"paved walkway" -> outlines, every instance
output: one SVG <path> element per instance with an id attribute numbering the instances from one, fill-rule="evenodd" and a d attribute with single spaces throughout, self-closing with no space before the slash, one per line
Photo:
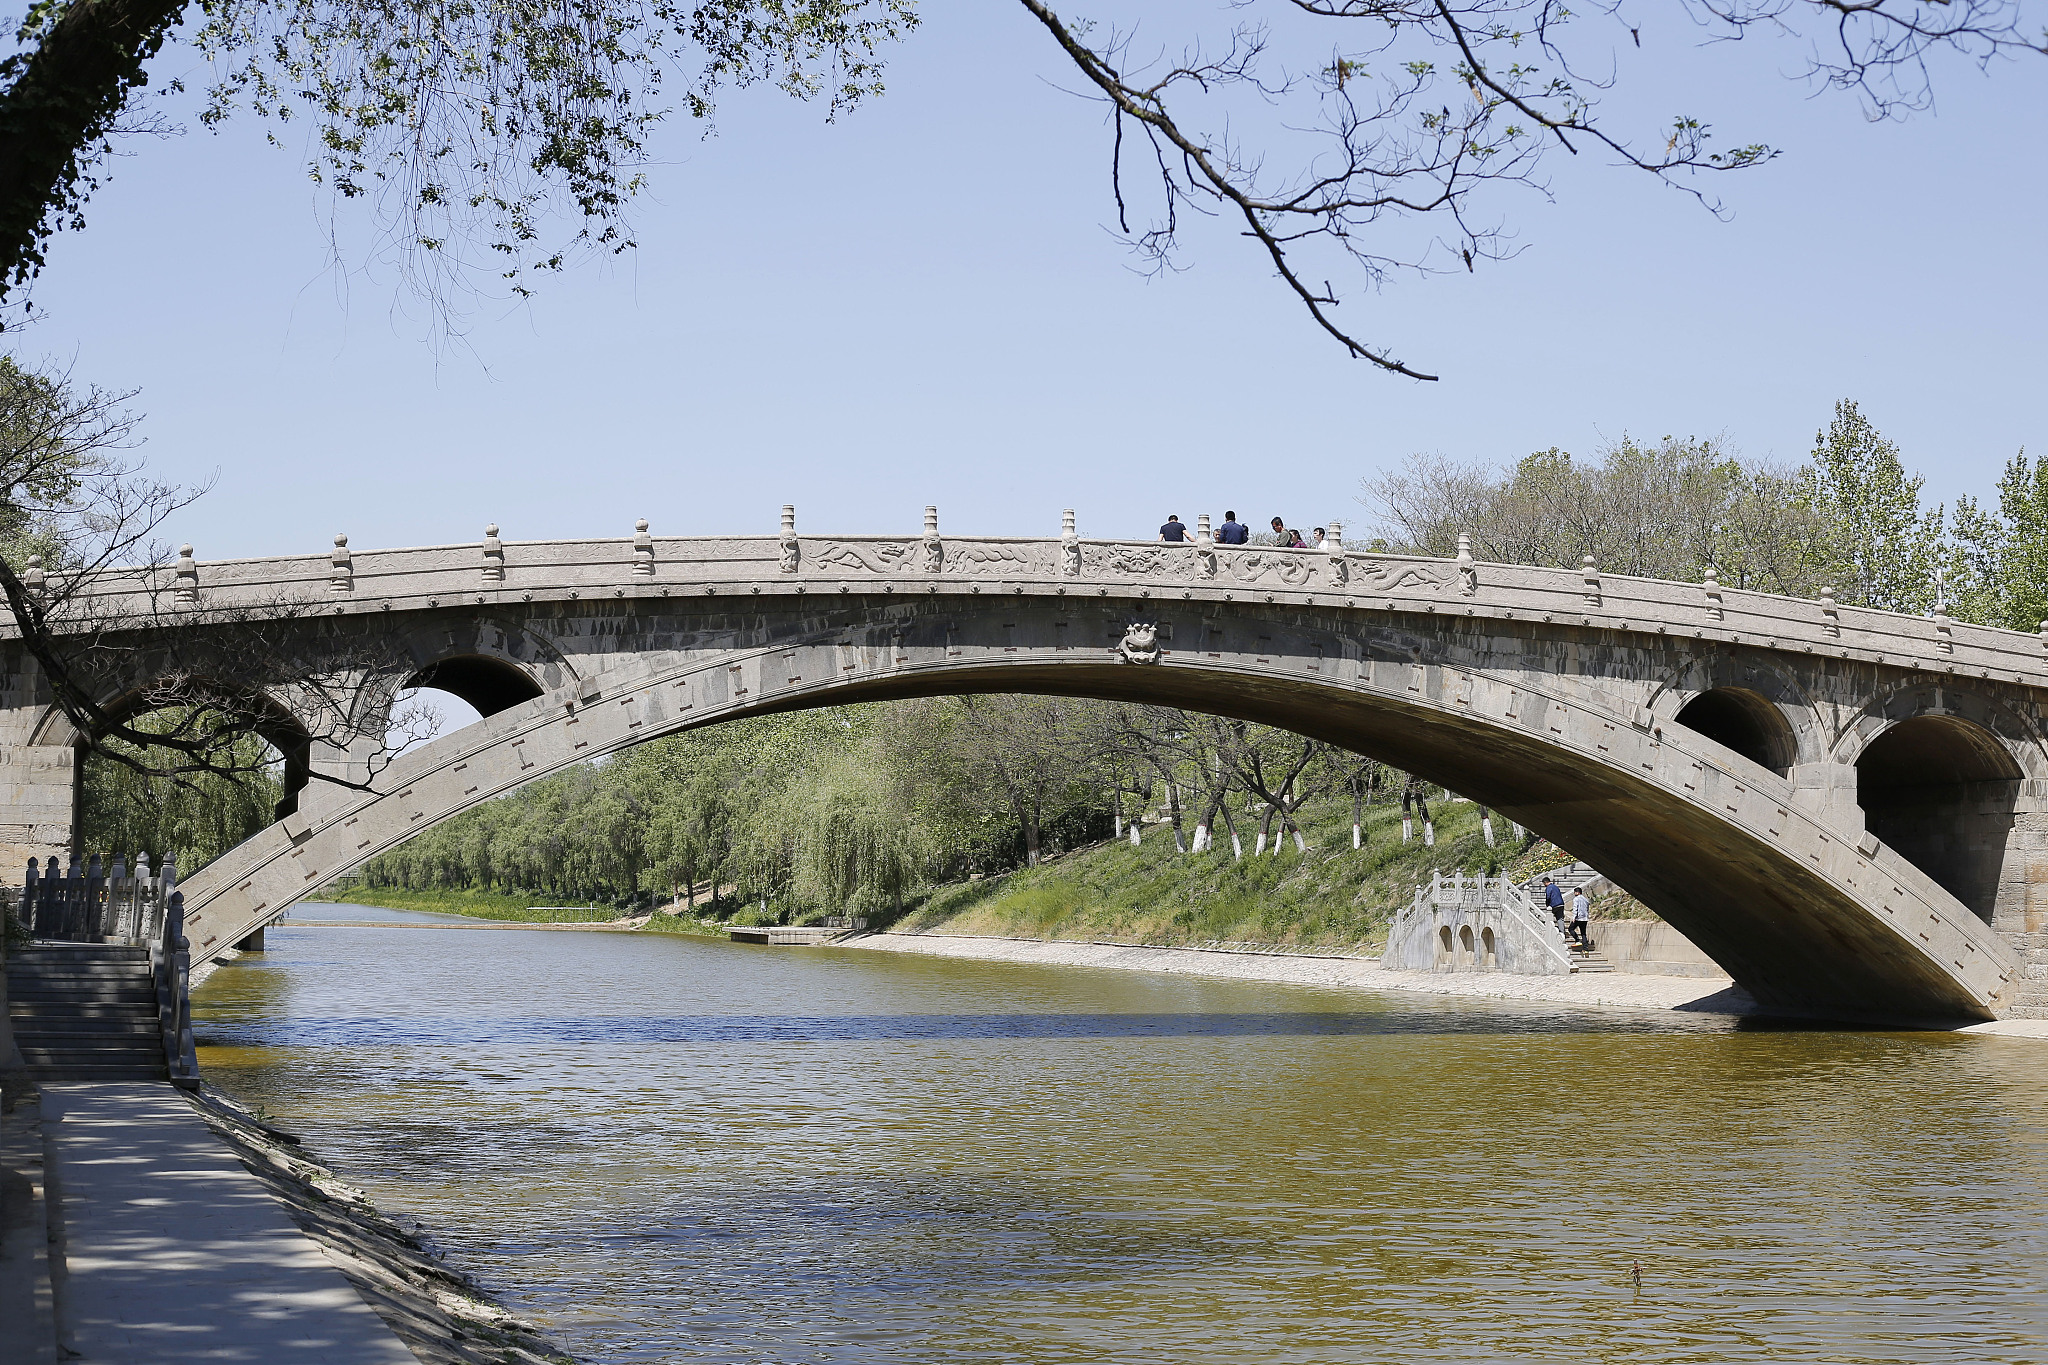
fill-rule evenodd
<path id="1" fill-rule="evenodd" d="M 64 1339 L 82 1365 L 197 1362 L 251 1362 L 255 1365 L 418 1365 L 415 1358 L 317 1247 L 291 1223 L 281 1207 L 168 1085 L 149 1083 L 42 1086 L 45 1142 L 55 1158 L 49 1183 L 61 1203 L 63 1264 L 56 1295 Z"/>

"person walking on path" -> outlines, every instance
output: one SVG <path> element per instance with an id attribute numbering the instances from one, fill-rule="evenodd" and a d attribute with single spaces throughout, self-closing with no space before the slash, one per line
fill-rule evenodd
<path id="1" fill-rule="evenodd" d="M 1589 925 L 1590 902 L 1583 888 L 1575 889 L 1571 902 L 1573 935 L 1580 946 L 1590 950 Z"/>
<path id="2" fill-rule="evenodd" d="M 1542 880 L 1542 891 L 1545 903 L 1553 916 L 1556 929 L 1561 938 L 1566 937 L 1565 916 L 1565 905 L 1563 889 L 1546 876 Z"/>
<path id="3" fill-rule="evenodd" d="M 1248 528 L 1237 521 L 1237 513 L 1233 510 L 1227 510 L 1222 524 L 1217 529 L 1215 536 L 1216 544 L 1232 546 L 1240 546 L 1247 543 L 1249 535 Z"/>
<path id="4" fill-rule="evenodd" d="M 1186 538 L 1186 528 L 1176 514 L 1169 514 L 1167 521 L 1160 529 L 1160 541 L 1170 543 L 1184 542 Z"/>

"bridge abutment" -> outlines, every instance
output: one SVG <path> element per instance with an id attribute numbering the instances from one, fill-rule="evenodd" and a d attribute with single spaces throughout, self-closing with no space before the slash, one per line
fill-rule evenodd
<path id="1" fill-rule="evenodd" d="M 69 743 L 37 742 L 49 719 L 50 697 L 38 666 L 16 645 L 0 647 L 0 758 L 0 882 L 17 883 L 30 857 L 68 860 L 73 844 L 77 814 L 77 755 Z"/>

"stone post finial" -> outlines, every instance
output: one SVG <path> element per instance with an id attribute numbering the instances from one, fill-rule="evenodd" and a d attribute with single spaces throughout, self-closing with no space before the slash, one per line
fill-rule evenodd
<path id="1" fill-rule="evenodd" d="M 648 521 L 645 517 L 636 519 L 633 546 L 633 575 L 638 576 L 652 576 L 654 572 L 654 551 Z"/>
<path id="2" fill-rule="evenodd" d="M 330 555 L 331 564 L 330 591 L 336 594 L 352 593 L 353 583 L 352 554 L 348 547 L 348 536 L 344 533 L 338 533 L 333 537 L 334 547 Z"/>
<path id="3" fill-rule="evenodd" d="M 1471 549 L 1469 534 L 1460 533 L 1457 538 L 1456 562 L 1461 584 L 1460 588 L 1461 594 L 1468 597 L 1476 594 L 1477 584 L 1476 564 Z M 1589 556 L 1587 563 L 1592 564 Z"/>
<path id="4" fill-rule="evenodd" d="M 2048 620 L 2042 620 L 2040 627 L 2040 636 L 2044 645 L 2044 648 L 2048 648 Z"/>
<path id="5" fill-rule="evenodd" d="M 195 605 L 199 599 L 199 585 L 198 566 L 194 556 L 193 546 L 189 543 L 181 546 L 174 570 L 176 578 L 174 600 L 185 605 Z"/>
<path id="6" fill-rule="evenodd" d="M 1954 646 L 1952 626 L 1952 622 L 1945 603 L 1938 603 L 1933 614 L 1937 648 L 1943 653 L 1953 653 Z"/>
<path id="7" fill-rule="evenodd" d="M 32 555 L 28 558 L 25 571 L 22 576 L 23 585 L 31 595 L 40 597 L 46 590 L 46 573 L 42 566 L 42 559 L 40 555 Z"/>
<path id="8" fill-rule="evenodd" d="M 1198 514 L 1195 538 L 1195 557 L 1198 574 L 1204 578 L 1213 578 L 1217 572 L 1216 549 L 1210 514 Z"/>
<path id="9" fill-rule="evenodd" d="M 1588 605 L 1599 606 L 1601 598 L 1601 578 L 1594 556 L 1589 553 L 1582 557 L 1581 572 L 1585 587 L 1585 597 Z"/>
<path id="10" fill-rule="evenodd" d="M 1075 577 L 1079 575 L 1082 563 L 1081 547 L 1076 526 L 1076 517 L 1074 509 L 1063 509 L 1062 516 L 1060 559 L 1061 572 L 1064 576 Z M 929 524 L 931 531 L 935 533 L 935 521 Z"/>
<path id="11" fill-rule="evenodd" d="M 1835 589 L 1831 586 L 1824 586 L 1820 593 L 1819 602 L 1823 618 L 1823 628 L 1830 636 L 1839 636 L 1840 632 L 1838 607 L 1835 596 Z"/>
<path id="12" fill-rule="evenodd" d="M 935 505 L 927 505 L 924 510 L 924 522 L 923 543 L 925 571 L 929 573 L 941 573 L 944 566 L 944 546 L 938 528 L 938 510 Z"/>
<path id="13" fill-rule="evenodd" d="M 505 575 L 504 552 L 499 536 L 499 527 L 495 522 L 487 525 L 482 550 L 483 563 L 482 580 L 487 585 L 502 583 Z"/>
<path id="14" fill-rule="evenodd" d="M 1715 566 L 1711 562 L 1704 567 L 1703 590 L 1708 602 L 1707 611 L 1709 619 L 1718 621 L 1723 619 L 1724 615 L 1721 586 L 1717 577 Z"/>
<path id="15" fill-rule="evenodd" d="M 795 505 L 784 504 L 781 509 L 781 520 L 778 541 L 779 554 L 778 567 L 780 572 L 793 574 L 798 571 L 800 559 L 800 547 L 795 528 Z"/>
<path id="16" fill-rule="evenodd" d="M 1061 539 L 1077 538 L 1076 514 L 1074 509 L 1064 509 L 1061 518 Z"/>
<path id="17" fill-rule="evenodd" d="M 1340 552 L 1344 549 L 1342 537 L 1343 525 L 1337 520 L 1329 523 L 1323 548 L 1331 552 Z"/>

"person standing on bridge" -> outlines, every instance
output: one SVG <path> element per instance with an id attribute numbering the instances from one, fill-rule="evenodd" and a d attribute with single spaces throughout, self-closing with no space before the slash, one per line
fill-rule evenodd
<path id="1" fill-rule="evenodd" d="M 1542 878 L 1542 890 L 1545 904 L 1553 915 L 1555 927 L 1561 938 L 1566 937 L 1565 914 L 1565 903 L 1563 889 L 1548 876 Z"/>
<path id="2" fill-rule="evenodd" d="M 1572 932 L 1575 939 L 1582 948 L 1590 949 L 1589 926 L 1590 903 L 1583 887 L 1574 890 L 1571 902 L 1572 914 Z"/>
<path id="3" fill-rule="evenodd" d="M 1217 545 L 1241 546 L 1247 543 L 1249 536 L 1249 529 L 1237 520 L 1237 513 L 1233 510 L 1226 510 L 1224 522 L 1216 529 L 1215 538 Z"/>
<path id="4" fill-rule="evenodd" d="M 1167 521 L 1160 529 L 1160 541 L 1170 543 L 1184 542 L 1186 538 L 1186 528 L 1176 514 L 1169 514 Z"/>

